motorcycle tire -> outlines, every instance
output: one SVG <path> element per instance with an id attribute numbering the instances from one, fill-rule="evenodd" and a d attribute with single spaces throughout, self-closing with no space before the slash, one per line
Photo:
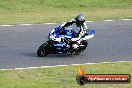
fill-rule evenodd
<path id="1" fill-rule="evenodd" d="M 47 51 L 48 47 L 48 45 L 49 44 L 45 43 L 41 45 L 37 51 L 37 55 L 40 57 L 44 57 L 48 55 L 48 49 Z"/>
<path id="2" fill-rule="evenodd" d="M 77 49 L 75 50 L 73 50 L 69 53 L 72 55 L 79 55 L 81 52 Z"/>
<path id="3" fill-rule="evenodd" d="M 79 55 L 81 53 L 79 52 L 72 52 L 69 54 L 74 55 Z"/>
<path id="4" fill-rule="evenodd" d="M 83 52 L 86 48 L 88 44 L 88 41 L 86 40 L 84 40 L 80 42 L 82 43 L 80 44 L 85 45 L 81 48 L 81 52 Z"/>

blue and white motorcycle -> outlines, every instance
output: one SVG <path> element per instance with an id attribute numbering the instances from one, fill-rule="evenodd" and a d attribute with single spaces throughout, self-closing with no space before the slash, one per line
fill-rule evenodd
<path id="1" fill-rule="evenodd" d="M 95 33 L 95 30 L 87 30 L 86 34 L 83 36 L 79 38 L 76 38 L 74 32 L 73 34 L 72 28 L 66 28 L 62 30 L 61 31 L 61 27 L 58 27 L 54 29 L 49 33 L 48 40 L 49 41 L 47 41 L 43 44 L 41 45 L 37 51 L 37 55 L 40 57 L 44 57 L 48 55 L 49 54 L 63 54 L 67 53 L 73 55 L 77 55 L 84 51 L 86 48 L 88 44 L 88 41 L 87 40 L 93 37 L 94 37 Z"/>

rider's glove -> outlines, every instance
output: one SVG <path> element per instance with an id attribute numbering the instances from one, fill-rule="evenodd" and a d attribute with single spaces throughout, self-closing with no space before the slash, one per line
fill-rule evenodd
<path id="1" fill-rule="evenodd" d="M 64 26 L 63 25 L 60 29 L 60 30 L 64 30 Z"/>
<path id="2" fill-rule="evenodd" d="M 55 40 L 55 36 L 54 35 L 50 35 L 50 37 L 49 37 L 51 40 Z"/>

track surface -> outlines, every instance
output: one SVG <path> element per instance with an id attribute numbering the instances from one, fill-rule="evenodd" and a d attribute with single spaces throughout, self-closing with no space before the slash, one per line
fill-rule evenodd
<path id="1" fill-rule="evenodd" d="M 96 34 L 95 38 L 89 40 L 89 44 L 86 50 L 78 56 L 60 55 L 50 55 L 46 57 L 37 57 L 36 52 L 40 45 L 46 41 L 48 33 L 55 27 L 59 25 L 60 24 L 49 25 L 51 24 L 31 25 L 25 26 L 19 25 L 8 27 L 0 27 L 0 69 L 20 68 L 29 67 L 45 66 L 60 65 L 78 64 L 87 63 L 95 63 L 102 62 L 121 61 L 132 61 L 132 22 L 131 20 L 129 21 L 114 21 L 108 22 L 102 21 L 87 23 L 87 25 L 91 28 L 97 29 L 96 30 Z"/>

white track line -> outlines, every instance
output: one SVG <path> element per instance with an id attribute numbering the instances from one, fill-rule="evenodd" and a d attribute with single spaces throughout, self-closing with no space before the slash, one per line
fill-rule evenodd
<path id="1" fill-rule="evenodd" d="M 123 20 L 127 20 L 125 21 L 129 20 L 132 20 L 132 19 L 121 19 Z"/>
<path id="2" fill-rule="evenodd" d="M 30 69 L 28 67 L 26 68 L 14 68 L 14 70 L 21 70 Z M 12 68 L 12 70 L 13 70 L 13 69 Z"/>
<path id="3" fill-rule="evenodd" d="M 84 65 L 97 64 L 104 64 L 115 63 L 120 62 L 118 63 L 123 62 L 132 62 L 132 61 L 118 61 L 114 62 L 107 62 L 93 63 L 88 63 L 80 64 L 76 64 L 64 65 L 60 65 L 50 66 L 46 66 L 32 67 L 20 68 L 6 69 L 0 69 L 0 71 L 11 70 L 19 70 L 30 69 L 43 68 L 49 68 L 58 67 L 71 66 L 75 66 Z"/>
<path id="4" fill-rule="evenodd" d="M 113 63 L 111 62 L 100 62 L 103 63 Z"/>
<path id="5" fill-rule="evenodd" d="M 85 65 L 90 64 L 98 64 L 96 63 L 85 63 Z"/>
<path id="6" fill-rule="evenodd" d="M 0 71 L 12 70 L 14 69 L 0 69 Z"/>
<path id="7" fill-rule="evenodd" d="M 4 27 L 11 26 L 15 26 L 13 25 L 0 25 L 1 26 L 6 26 Z"/>
<path id="8" fill-rule="evenodd" d="M 103 20 L 105 21 L 109 21 L 107 22 L 111 21 L 115 21 L 113 20 Z"/>
<path id="9" fill-rule="evenodd" d="M 71 64 L 71 66 L 76 66 L 81 65 L 83 64 Z"/>
<path id="10" fill-rule="evenodd" d="M 24 25 L 22 26 L 29 25 L 35 25 L 33 24 L 17 24 L 20 25 Z"/>
<path id="11" fill-rule="evenodd" d="M 41 67 L 28 67 L 28 69 L 32 69 L 39 68 Z"/>
<path id="12" fill-rule="evenodd" d="M 58 66 L 40 66 L 40 68 L 47 68 L 56 67 L 60 67 Z"/>
<path id="13" fill-rule="evenodd" d="M 58 24 L 56 23 L 44 23 L 47 24 Z"/>
<path id="14" fill-rule="evenodd" d="M 87 22 L 94 22 L 92 21 L 84 21 Z"/>
<path id="15" fill-rule="evenodd" d="M 128 61 L 117 61 L 117 62 L 128 62 Z M 130 62 L 130 61 L 129 61 Z"/>
<path id="16" fill-rule="evenodd" d="M 61 67 L 67 66 L 69 65 L 55 65 Z"/>

